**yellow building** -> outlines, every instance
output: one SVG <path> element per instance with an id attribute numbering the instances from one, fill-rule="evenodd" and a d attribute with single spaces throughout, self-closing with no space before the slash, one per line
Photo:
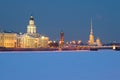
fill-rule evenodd
<path id="1" fill-rule="evenodd" d="M 91 26 L 89 38 L 88 45 L 94 45 L 95 44 L 94 39 L 93 31 L 92 26 L 92 18 L 91 20 Z"/>
<path id="2" fill-rule="evenodd" d="M 24 34 L 21 39 L 21 43 L 20 41 L 21 45 L 21 48 L 47 48 L 48 47 L 48 43 L 49 39 L 48 37 L 43 37 L 45 36 L 38 37 L 32 36 L 28 34 Z"/>
<path id="3" fill-rule="evenodd" d="M 88 45 L 93 46 L 93 45 L 102 46 L 102 44 L 99 38 L 96 39 L 96 43 L 94 40 L 94 38 L 92 26 L 92 18 L 91 21 L 91 28 L 89 38 Z"/>
<path id="4" fill-rule="evenodd" d="M 0 33 L 0 47 L 4 47 L 4 33 Z"/>
<path id="5" fill-rule="evenodd" d="M 49 38 L 44 36 L 43 36 L 39 38 L 39 46 L 37 47 L 42 48 L 47 48 L 48 46 Z"/>
<path id="6" fill-rule="evenodd" d="M 16 45 L 17 48 L 21 48 L 22 44 L 21 41 L 22 43 L 21 39 L 23 35 L 21 34 L 23 33 L 19 33 L 17 36 L 17 40 Z"/>
<path id="7" fill-rule="evenodd" d="M 33 16 L 31 16 L 29 22 L 28 26 L 27 27 L 27 33 L 26 33 L 19 37 L 21 38 L 18 39 L 20 47 L 23 48 L 47 48 L 48 47 L 48 43 L 49 39 L 48 37 L 42 36 L 40 34 L 36 33 L 36 28 Z M 19 41 L 19 39 L 20 39 L 20 40 Z"/>
<path id="8" fill-rule="evenodd" d="M 102 44 L 99 38 L 97 38 L 96 41 L 97 46 L 102 46 Z"/>
<path id="9" fill-rule="evenodd" d="M 35 34 L 36 32 L 36 27 L 33 16 L 30 16 L 29 25 L 28 23 L 27 29 L 27 33 L 30 34 Z"/>
<path id="10" fill-rule="evenodd" d="M 16 47 L 16 43 L 17 35 L 16 33 L 6 33 L 2 32 L 1 34 L 0 32 L 0 47 L 12 48 Z"/>

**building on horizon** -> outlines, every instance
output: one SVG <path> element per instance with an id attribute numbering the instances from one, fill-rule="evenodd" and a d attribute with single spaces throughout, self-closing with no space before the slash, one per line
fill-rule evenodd
<path id="1" fill-rule="evenodd" d="M 60 34 L 59 47 L 62 48 L 64 47 L 64 32 L 61 31 Z"/>
<path id="2" fill-rule="evenodd" d="M 41 35 L 38 33 L 37 34 L 36 27 L 33 16 L 30 16 L 29 25 L 28 23 L 27 29 L 27 33 L 25 33 L 21 35 L 19 35 L 18 40 L 19 42 L 20 40 L 19 44 L 21 48 L 47 48 L 48 46 L 48 44 L 49 38 L 45 36 Z"/>
<path id="3" fill-rule="evenodd" d="M 12 32 L 0 32 L 0 47 L 13 48 L 47 48 L 48 46 L 49 37 L 44 36 L 39 34 L 38 32 L 37 34 L 36 27 L 33 16 L 30 16 L 29 25 L 28 23 L 27 29 L 27 33 L 22 33 L 24 34 L 20 33 L 20 34 Z"/>
<path id="4" fill-rule="evenodd" d="M 96 40 L 96 45 L 98 46 L 102 46 L 101 40 L 98 38 Z"/>
<path id="5" fill-rule="evenodd" d="M 16 47 L 16 45 L 17 33 L 11 32 L 0 32 L 0 47 L 12 48 Z"/>
<path id="6" fill-rule="evenodd" d="M 13 48 L 47 48 L 52 46 L 55 47 L 64 48 L 66 44 L 65 45 L 64 38 L 64 32 L 61 31 L 60 34 L 60 40 L 57 42 L 51 42 L 49 41 L 49 37 L 41 35 L 42 34 L 37 33 L 37 29 L 35 24 L 33 16 L 30 16 L 29 22 L 27 26 L 27 29 L 26 33 L 20 33 L 20 34 L 13 32 L 0 32 L 0 47 Z M 90 33 L 88 43 L 89 46 L 102 46 L 102 44 L 100 38 L 97 38 L 96 41 L 95 41 L 93 33 L 92 19 L 91 18 L 90 27 Z M 82 41 L 81 40 L 77 41 L 79 42 L 73 41 L 69 43 L 67 43 L 67 45 L 71 44 L 76 46 L 77 45 L 81 45 L 82 43 Z M 86 43 L 85 45 L 87 45 Z"/>
<path id="7" fill-rule="evenodd" d="M 95 43 L 94 39 L 93 28 L 92 22 L 92 18 L 91 17 L 90 28 L 90 33 L 88 43 L 89 46 L 96 46 L 94 45 L 98 46 L 102 46 L 102 42 L 101 44 L 100 38 L 97 38 Z"/>
<path id="8" fill-rule="evenodd" d="M 93 31 L 92 24 L 92 20 L 91 18 L 91 22 L 90 25 L 91 23 L 90 29 L 90 33 L 88 43 L 88 45 L 94 45 L 95 44 L 94 39 Z"/>

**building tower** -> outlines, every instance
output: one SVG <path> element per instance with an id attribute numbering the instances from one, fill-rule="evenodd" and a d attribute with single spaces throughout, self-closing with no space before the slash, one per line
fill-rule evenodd
<path id="1" fill-rule="evenodd" d="M 97 46 L 102 46 L 102 44 L 99 38 L 97 38 L 96 41 Z"/>
<path id="2" fill-rule="evenodd" d="M 60 32 L 60 36 L 59 47 L 62 48 L 64 47 L 64 32 Z"/>
<path id="3" fill-rule="evenodd" d="M 36 33 L 36 26 L 35 25 L 33 16 L 30 16 L 29 24 L 28 24 L 27 28 L 27 32 L 28 34 L 32 34 Z"/>
<path id="4" fill-rule="evenodd" d="M 92 26 L 92 17 L 91 20 L 91 24 L 90 28 L 91 26 L 90 32 L 88 44 L 90 45 L 94 45 L 94 38 Z"/>

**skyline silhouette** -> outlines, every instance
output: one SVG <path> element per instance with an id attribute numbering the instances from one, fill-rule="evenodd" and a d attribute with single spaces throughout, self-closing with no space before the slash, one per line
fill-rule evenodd
<path id="1" fill-rule="evenodd" d="M 85 42 L 89 39 L 90 27 L 90 20 L 92 16 L 93 28 L 95 38 L 99 37 L 100 38 L 102 42 L 115 41 L 120 41 L 119 34 L 119 27 L 120 25 L 119 20 L 120 18 L 119 1 L 114 1 L 114 2 L 111 0 L 103 1 L 105 0 L 98 1 L 92 0 L 94 1 L 84 0 L 63 0 L 59 1 L 51 0 L 52 1 L 46 0 L 41 0 L 31 1 L 33 0 L 26 1 L 22 0 L 20 1 L 12 0 L 14 1 L 1 0 L 0 7 L 1 12 L 0 19 L 0 29 L 7 30 L 13 30 L 17 32 L 26 32 L 26 28 L 28 24 L 29 18 L 29 17 L 31 14 L 33 15 L 35 19 L 35 23 L 37 28 L 37 32 L 41 34 L 44 34 L 50 37 L 50 39 L 55 40 L 59 40 L 59 33 L 62 29 L 64 31 L 65 35 L 65 39 L 66 41 L 75 40 L 81 40 Z"/>

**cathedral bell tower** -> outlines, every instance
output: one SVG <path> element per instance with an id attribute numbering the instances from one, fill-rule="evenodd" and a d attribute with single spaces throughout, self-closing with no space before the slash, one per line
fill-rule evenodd
<path id="1" fill-rule="evenodd" d="M 35 25 L 33 16 L 30 16 L 29 24 L 28 24 L 27 28 L 27 32 L 28 34 L 32 34 L 36 33 L 36 26 Z"/>
<path id="2" fill-rule="evenodd" d="M 91 26 L 89 38 L 88 44 L 90 45 L 94 45 L 95 43 L 94 42 L 94 38 L 92 26 L 92 18 L 91 21 Z"/>

